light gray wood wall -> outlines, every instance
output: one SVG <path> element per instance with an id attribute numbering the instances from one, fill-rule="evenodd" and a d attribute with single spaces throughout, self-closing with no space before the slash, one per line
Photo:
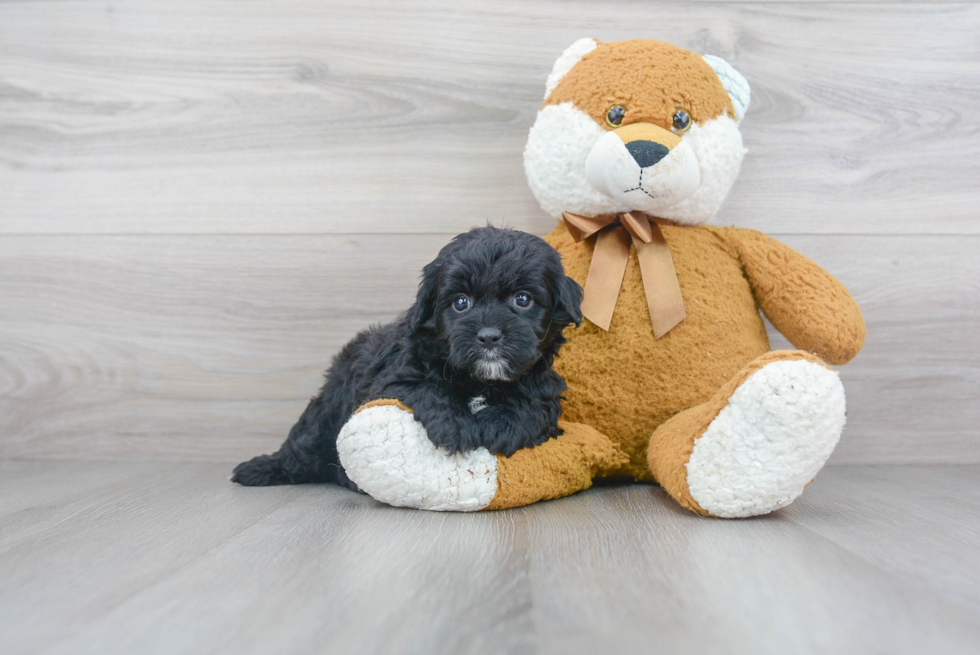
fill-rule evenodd
<path id="1" fill-rule="evenodd" d="M 418 271 L 453 234 L 488 220 L 543 234 L 552 226 L 525 186 L 520 155 L 553 59 L 575 38 L 656 38 L 729 59 L 753 84 L 753 102 L 742 131 L 750 153 L 739 182 L 715 222 L 763 229 L 818 261 L 848 285 L 865 310 L 870 334 L 864 352 L 841 371 L 849 397 L 849 423 L 833 462 L 980 462 L 980 254 L 980 7 L 977 3 L 687 2 L 344 2 L 331 0 L 102 2 L 0 1 L 0 457 L 233 459 L 275 448 L 319 384 L 320 373 L 338 347 L 368 323 L 387 320 L 411 303 Z"/>

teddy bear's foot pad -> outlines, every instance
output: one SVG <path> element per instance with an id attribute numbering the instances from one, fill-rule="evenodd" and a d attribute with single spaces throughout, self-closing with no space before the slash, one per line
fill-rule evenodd
<path id="1" fill-rule="evenodd" d="M 843 387 L 836 372 L 810 360 L 774 361 L 755 372 L 735 390 L 728 402 L 695 442 L 687 466 L 687 482 L 691 495 L 702 508 L 712 515 L 727 518 L 761 515 L 786 506 L 798 497 L 824 464 L 838 442 L 845 420 L 845 400 Z"/>
<path id="2" fill-rule="evenodd" d="M 390 505 L 438 511 L 476 511 L 487 508 L 497 491 L 497 458 L 483 447 L 465 454 L 449 455 L 435 446 L 428 438 L 424 428 L 410 412 L 393 405 L 378 405 L 365 408 L 358 412 L 344 425 L 337 439 L 338 454 L 348 477 L 373 498 Z"/>

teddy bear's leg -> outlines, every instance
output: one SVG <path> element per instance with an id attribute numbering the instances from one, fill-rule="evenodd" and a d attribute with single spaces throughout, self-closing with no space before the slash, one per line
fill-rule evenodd
<path id="1" fill-rule="evenodd" d="M 373 498 L 390 505 L 440 511 L 471 511 L 517 507 L 545 499 L 568 495 L 590 487 L 593 478 L 622 467 L 628 459 L 608 438 L 586 425 L 560 422 L 565 434 L 533 448 L 520 450 L 509 458 L 493 454 L 482 448 L 463 454 L 450 455 L 439 449 L 429 440 L 421 423 L 416 421 L 410 409 L 395 400 L 378 400 L 361 407 L 342 428 L 337 439 L 338 454 L 348 477 Z"/>
<path id="2" fill-rule="evenodd" d="M 790 504 L 812 480 L 837 445 L 845 420 L 845 393 L 837 374 L 815 356 L 801 351 L 774 351 L 758 357 L 723 386 L 711 400 L 675 415 L 653 433 L 648 449 L 648 460 L 653 476 L 681 505 L 701 514 L 729 518 L 765 514 Z"/>

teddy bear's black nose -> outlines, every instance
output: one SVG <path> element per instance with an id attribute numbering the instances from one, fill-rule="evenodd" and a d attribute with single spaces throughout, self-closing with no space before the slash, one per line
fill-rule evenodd
<path id="1" fill-rule="evenodd" d="M 670 152 L 668 148 L 656 142 L 644 140 L 636 140 L 625 145 L 630 154 L 641 168 L 652 166 L 667 156 Z"/>

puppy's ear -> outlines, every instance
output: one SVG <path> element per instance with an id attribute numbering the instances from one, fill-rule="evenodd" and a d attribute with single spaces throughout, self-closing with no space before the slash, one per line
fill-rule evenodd
<path id="1" fill-rule="evenodd" d="M 435 306 L 438 294 L 439 278 L 439 273 L 443 262 L 441 256 L 424 267 L 415 304 L 408 312 L 409 327 L 414 333 L 423 329 L 431 329 L 435 327 Z"/>
<path id="2" fill-rule="evenodd" d="M 573 322 L 579 328 L 583 319 L 580 307 L 583 295 L 582 287 L 574 280 L 563 273 L 556 278 L 553 286 L 552 293 L 554 299 L 553 320 L 563 326 Z"/>

